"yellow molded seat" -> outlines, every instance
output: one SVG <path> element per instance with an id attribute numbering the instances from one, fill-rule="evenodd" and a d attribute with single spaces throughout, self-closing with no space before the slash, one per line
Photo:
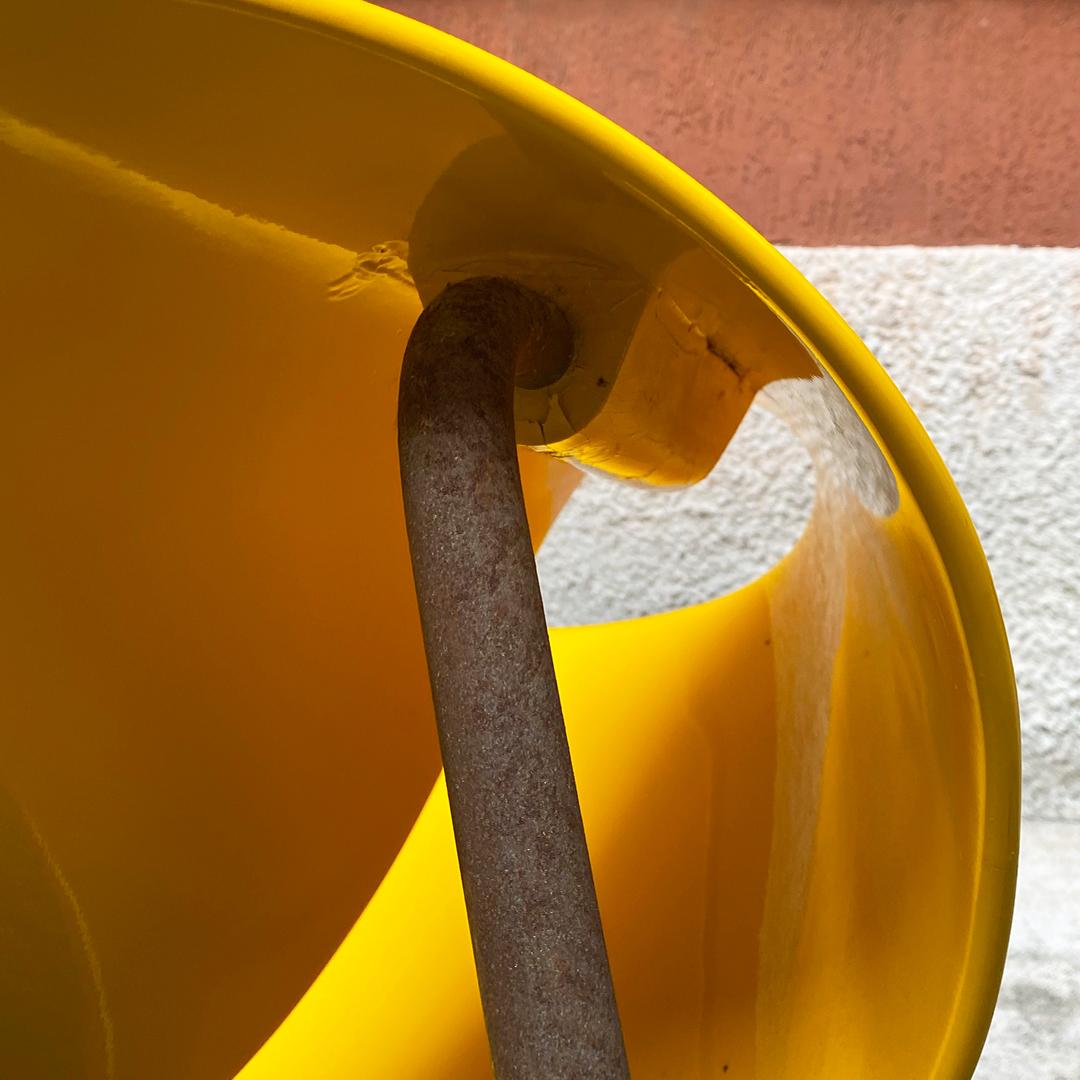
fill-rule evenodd
<path id="1" fill-rule="evenodd" d="M 394 428 L 398 365 L 422 298 L 471 273 L 508 272 L 556 294 L 572 317 L 582 348 L 560 384 L 518 393 L 525 494 L 537 544 L 578 476 L 565 459 L 648 484 L 692 483 L 711 469 L 756 394 L 764 395 L 804 441 L 817 469 L 816 510 L 794 551 L 756 583 L 699 607 L 626 623 L 554 631 L 554 650 L 632 1069 L 636 1077 L 954 1077 L 971 1073 L 990 1019 L 1007 939 L 1017 852 L 1019 730 L 1008 650 L 986 563 L 957 492 L 913 414 L 850 329 L 770 245 L 675 167 L 576 102 L 486 54 L 380 9 L 341 0 L 223 2 L 17 0 L 0 11 L 0 476 L 4 500 L 0 674 L 0 1073 L 14 1077 L 218 1080 L 475 1079 L 489 1068 L 427 684 L 402 518 Z"/>

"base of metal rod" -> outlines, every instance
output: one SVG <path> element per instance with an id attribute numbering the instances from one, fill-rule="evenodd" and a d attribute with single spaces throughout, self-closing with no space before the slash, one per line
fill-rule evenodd
<path id="1" fill-rule="evenodd" d="M 428 665 L 486 1026 L 497 1080 L 621 1080 L 629 1075 L 526 520 L 514 435 L 513 396 L 515 376 L 531 386 L 553 381 L 570 362 L 573 338 L 561 310 L 541 295 L 504 278 L 475 278 L 447 288 L 420 316 L 406 350 L 399 393 L 399 445 L 405 512 Z"/>

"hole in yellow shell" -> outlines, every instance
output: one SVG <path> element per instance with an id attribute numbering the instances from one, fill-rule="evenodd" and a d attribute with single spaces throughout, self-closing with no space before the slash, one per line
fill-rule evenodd
<path id="1" fill-rule="evenodd" d="M 628 618 L 681 608 L 726 594 L 756 579 L 791 550 L 808 522 L 814 498 L 814 474 L 809 454 L 787 425 L 765 405 L 754 402 L 712 473 L 697 485 L 684 488 L 652 488 L 621 483 L 601 474 L 587 475 L 551 529 L 537 559 L 549 624 L 553 626 L 580 625 Z"/>

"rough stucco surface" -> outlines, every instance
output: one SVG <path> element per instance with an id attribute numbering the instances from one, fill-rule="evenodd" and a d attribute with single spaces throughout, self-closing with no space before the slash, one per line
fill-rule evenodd
<path id="1" fill-rule="evenodd" d="M 1003 607 L 1016 667 L 1022 716 L 1026 815 L 1015 922 L 1003 989 L 977 1080 L 1080 1080 L 1080 677 L 1080 633 L 1076 616 L 1080 578 L 1080 249 L 896 248 L 789 248 L 786 253 L 813 280 L 875 352 L 914 407 L 955 477 L 986 547 Z M 651 492 L 588 475 L 553 528 L 538 560 L 551 623 L 567 625 L 664 610 L 716 596 L 750 580 L 792 546 L 809 512 L 812 478 L 805 454 L 779 420 L 755 407 L 711 476 L 697 488 Z"/>
<path id="2" fill-rule="evenodd" d="M 650 143 L 716 192 L 775 242 L 811 244 L 960 243 L 1080 244 L 1080 203 L 1075 196 L 1075 164 L 1080 153 L 1080 5 L 1073 0 L 768 0 L 455 0 L 383 0 L 385 5 L 471 41 L 556 84 Z"/>

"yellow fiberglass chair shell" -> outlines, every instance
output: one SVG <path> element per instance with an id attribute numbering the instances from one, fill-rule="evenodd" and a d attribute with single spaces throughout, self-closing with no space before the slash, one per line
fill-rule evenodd
<path id="1" fill-rule="evenodd" d="M 987 565 L 959 496 L 916 418 L 856 336 L 782 256 L 714 197 L 642 144 L 566 96 L 480 51 L 378 8 L 341 1 L 10 0 L 0 11 L 0 475 L 3 492 L 0 763 L 0 1073 L 23 1080 L 304 1080 L 478 1078 L 489 1068 L 406 548 L 394 428 L 400 357 L 421 305 L 452 280 L 506 273 L 559 298 L 580 342 L 573 366 L 556 384 L 516 393 L 526 503 L 537 544 L 584 466 L 648 484 L 691 483 L 709 472 L 756 395 L 789 423 L 815 461 L 816 505 L 803 537 L 776 567 L 742 590 L 696 607 L 623 623 L 552 631 L 553 647 L 632 1071 L 635 1077 L 959 1078 L 973 1071 L 994 1005 L 1008 933 L 1018 842 L 1018 724 L 1009 654 Z"/>

